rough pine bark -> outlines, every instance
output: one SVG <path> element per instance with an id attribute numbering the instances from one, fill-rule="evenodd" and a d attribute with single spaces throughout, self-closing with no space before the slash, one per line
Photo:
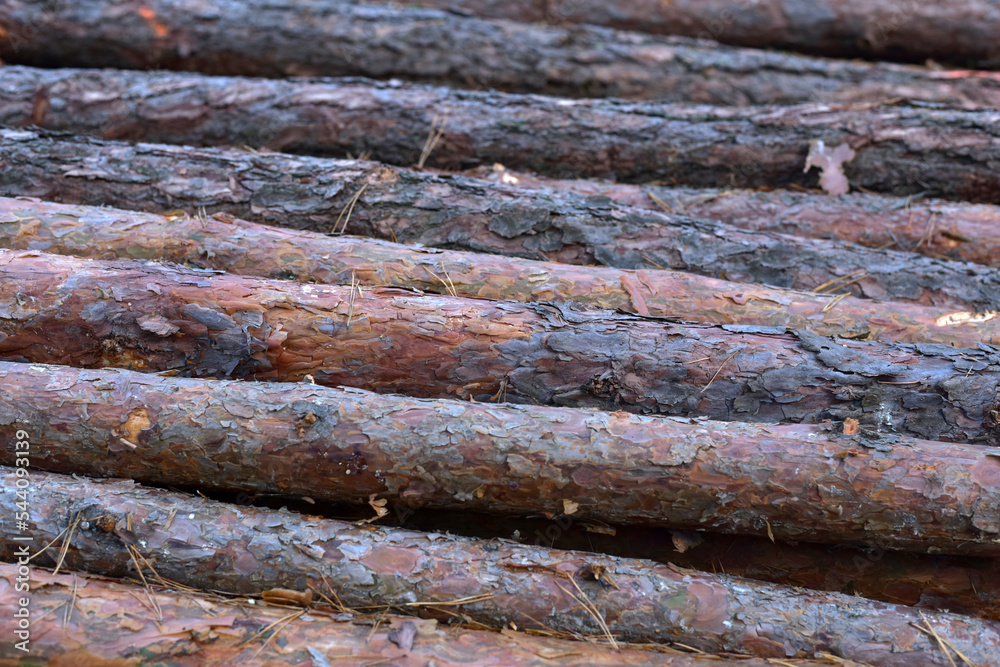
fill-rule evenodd
<path id="1" fill-rule="evenodd" d="M 452 617 L 425 603 L 448 603 L 469 620 L 495 627 L 541 628 L 574 634 L 611 634 L 626 641 L 684 644 L 708 652 L 734 652 L 766 657 L 812 657 L 819 651 L 880 667 L 911 667 L 918 658 L 922 665 L 946 667 L 951 659 L 928 630 L 928 625 L 972 661 L 986 665 L 1000 650 L 1000 625 L 954 614 L 930 612 L 848 596 L 790 588 L 641 561 L 436 534 L 351 524 L 279 511 L 232 506 L 198 497 L 138 487 L 127 481 L 96 482 L 37 472 L 32 473 L 32 537 L 39 546 L 55 542 L 34 564 L 48 566 L 60 558 L 59 536 L 66 530 L 65 567 L 112 576 L 127 576 L 137 552 L 164 579 L 203 589 L 248 595 L 275 588 L 334 591 L 345 607 L 402 606 L 423 616 Z M 2 516 L 15 516 L 15 474 L 9 467 L 3 475 Z M 0 551 L 9 560 L 19 545 L 5 534 Z"/>
<path id="2" fill-rule="evenodd" d="M 43 70 L 11 65 L 0 69 L 0 124 L 70 130 L 112 138 L 198 145 L 241 145 L 322 156 L 369 155 L 374 159 L 398 165 L 420 164 L 461 169 L 496 163 L 560 177 L 611 177 L 627 182 L 658 180 L 702 186 L 767 187 L 816 184 L 815 171 L 803 173 L 811 143 L 819 141 L 832 148 L 846 142 L 857 154 L 844 170 L 852 186 L 900 195 L 917 193 L 978 202 L 1000 202 L 1000 116 L 995 112 L 859 105 L 732 108 L 597 100 L 569 100 L 355 79 L 267 80 L 179 73 L 100 70 Z"/>
<path id="3" fill-rule="evenodd" d="M 137 258 L 164 260 L 245 275 L 323 283 L 402 287 L 452 295 L 532 302 L 546 300 L 571 301 L 646 315 L 670 312 L 669 297 L 649 290 L 644 283 L 661 284 L 670 274 L 647 268 L 643 282 L 636 271 L 519 259 L 484 254 L 430 249 L 358 237 L 332 236 L 259 225 L 222 214 L 192 216 L 176 212 L 169 215 L 130 212 L 116 209 L 33 202 L 0 197 L 0 248 L 27 249 L 98 259 Z M 674 254 L 689 260 L 670 264 L 670 268 L 695 269 L 701 274 L 723 273 L 730 281 L 772 283 L 766 258 L 814 281 L 825 276 L 831 294 L 845 294 L 837 286 L 867 272 L 865 286 L 886 296 L 947 309 L 982 310 L 1000 308 L 1000 270 L 963 263 L 941 262 L 905 253 L 872 252 L 838 244 L 812 241 L 774 235 L 754 253 L 737 252 L 740 240 L 725 236 L 719 228 L 698 243 L 696 222 L 684 236 L 684 226 L 652 228 L 661 245 L 672 239 Z M 645 254 L 657 250 L 645 237 L 637 249 L 624 244 L 606 250 L 619 256 L 640 255 L 646 264 L 657 261 Z M 802 264 L 814 256 L 827 259 L 827 271 Z M 887 261 L 860 269 L 871 254 Z M 722 253 L 732 258 L 730 262 L 713 261 Z M 833 257 L 822 253 L 824 244 L 834 251 Z M 683 244 L 694 237 L 695 247 Z"/>
<path id="4" fill-rule="evenodd" d="M 942 200 L 919 196 L 899 197 L 862 193 L 834 196 L 814 191 L 714 189 L 647 184 L 640 186 L 584 179 L 566 180 L 550 179 L 527 173 L 514 173 L 498 167 L 473 169 L 468 173 L 498 183 L 516 184 L 529 190 L 543 188 L 564 194 L 573 193 L 593 198 L 600 197 L 620 205 L 717 220 L 744 229 L 850 242 L 871 248 L 891 248 L 934 257 L 966 261 L 995 267 L 1000 265 L 1000 207 Z M 877 264 L 872 256 L 865 261 Z"/>
<path id="5" fill-rule="evenodd" d="M 435 620 L 395 615 L 376 616 L 327 608 L 293 609 L 192 591 L 179 592 L 109 579 L 33 568 L 30 576 L 30 656 L 47 664 L 137 666 L 143 664 L 161 664 L 176 667 L 198 667 L 210 665 L 265 664 L 269 666 L 335 664 L 341 667 L 359 667 L 380 664 L 402 667 L 455 667 L 496 662 L 513 667 L 530 666 L 578 667 L 632 665 L 674 667 L 767 667 L 773 663 L 762 659 L 704 657 L 676 652 L 664 653 L 627 646 L 615 650 L 606 645 L 536 636 L 506 629 L 499 633 L 446 625 Z M 17 649 L 16 614 L 20 611 L 17 564 L 0 565 L 0 607 L 4 620 L 0 625 L 11 639 L 0 646 L 0 659 L 17 661 L 25 654 Z M 829 667 L 829 661 L 794 661 L 794 667 Z"/>
<path id="6" fill-rule="evenodd" d="M 361 6 L 341 0 L 300 0 L 293 5 L 261 0 L 200 0 L 195 4 L 180 0 L 146 0 L 142 12 L 125 12 L 112 0 L 81 0 L 52 7 L 28 0 L 7 0 L 0 9 L 0 23 L 7 35 L 0 42 L 0 55 L 8 62 L 39 67 L 71 67 L 188 70 L 217 75 L 282 77 L 292 75 L 394 77 L 451 86 L 575 97 L 606 97 L 717 104 L 767 104 L 875 102 L 902 98 L 969 108 L 1000 108 L 1000 77 L 987 72 L 946 72 L 897 65 L 830 61 L 587 26 L 552 27 L 515 21 L 487 20 L 434 10 Z"/>
<path id="7" fill-rule="evenodd" d="M 951 309 L 998 309 L 1000 286 L 996 272 L 966 263 L 944 262 L 904 252 L 868 249 L 840 243 L 820 242 L 791 235 L 799 218 L 828 211 L 819 204 L 802 208 L 777 233 L 740 230 L 739 211 L 720 211 L 733 225 L 695 219 L 682 214 L 622 207 L 603 197 L 562 191 L 569 187 L 603 189 L 598 182 L 556 182 L 537 191 L 453 175 L 426 173 L 367 162 L 329 160 L 273 154 L 250 155 L 234 151 L 109 143 L 78 137 L 50 137 L 24 131 L 0 130 L 0 193 L 150 210 L 171 210 L 175 228 L 168 236 L 144 240 L 160 253 L 199 252 L 185 261 L 201 266 L 246 266 L 245 253 L 262 254 L 261 246 L 263 230 L 240 248 L 227 244 L 211 246 L 210 228 L 229 236 L 234 229 L 201 216 L 198 248 L 169 246 L 179 227 L 194 224 L 176 212 L 176 207 L 264 220 L 272 225 L 326 232 L 340 231 L 422 244 L 578 264 L 597 264 L 628 269 L 668 268 L 737 281 L 809 290 L 827 285 L 831 293 L 849 292 L 862 297 L 915 302 Z M 59 218 L 60 238 L 42 241 L 45 221 L 26 213 L 33 205 L 20 202 L 21 212 L 5 217 L 0 233 L 21 237 L 15 243 L 58 253 L 68 243 L 73 254 L 85 253 L 82 229 L 114 248 L 110 232 L 100 232 L 86 221 L 114 212 L 74 213 L 75 218 Z M 608 185 L 609 195 L 655 205 L 640 187 Z M 978 206 L 939 203 L 957 212 L 949 220 L 976 220 Z M 751 201 L 742 212 L 761 225 L 781 219 L 772 209 L 759 216 Z M 281 277 L 304 276 L 313 271 L 300 258 L 281 270 Z M 426 290 L 443 290 L 444 284 L 422 271 Z M 656 188 L 673 202 L 692 191 Z M 1000 240 L 983 219 L 980 234 Z M 422 257 L 443 267 L 445 254 Z M 464 266 L 447 267 L 450 276 L 470 270 Z M 127 252 L 150 257 L 133 244 Z M 128 234 L 140 234 L 142 229 L 128 224 Z M 334 242 L 314 240 L 313 248 Z M 614 306 L 633 310 L 630 301 Z M 836 209 L 826 217 L 837 221 Z M 350 271 L 337 274 L 349 281 Z"/>
<path id="8" fill-rule="evenodd" d="M 571 515 L 516 517 L 426 509 L 400 515 L 402 527 L 433 532 L 444 532 L 487 539 L 499 537 L 544 547 L 595 552 L 618 556 L 647 559 L 710 572 L 717 572 L 785 585 L 849 594 L 892 603 L 977 616 L 995 621 L 1000 620 L 1000 560 L 992 558 L 923 554 L 872 548 L 859 548 L 756 537 L 579 520 Z"/>
<path id="9" fill-rule="evenodd" d="M 971 347 L 1000 343 L 1000 319 L 997 311 L 954 311 L 908 303 L 861 300 L 843 293 L 836 296 L 742 284 L 673 271 L 588 271 L 563 269 L 563 276 L 608 292 L 607 306 L 630 302 L 630 309 L 645 317 L 684 319 L 688 321 L 758 327 L 785 327 L 825 336 Z M 88 281 L 112 281 L 120 274 L 119 291 L 135 293 L 137 315 L 164 316 L 180 307 L 177 302 L 196 297 L 185 284 L 225 291 L 227 287 L 246 299 L 246 292 L 284 292 L 287 297 L 317 304 L 289 309 L 285 331 L 291 333 L 293 319 L 318 308 L 330 311 L 342 305 L 350 322 L 356 306 L 380 309 L 388 304 L 376 287 L 371 302 L 358 304 L 364 293 L 343 287 L 317 287 L 230 275 L 208 275 L 191 271 L 198 278 L 182 277 L 185 271 L 144 262 L 89 260 L 30 251 L 0 251 L 0 275 L 7 279 L 0 292 L 14 310 L 45 313 L 54 325 L 62 318 L 71 321 L 83 304 L 105 300 L 101 295 L 85 295 L 79 286 Z M 173 295 L 156 294 L 139 283 L 143 276 L 153 278 L 159 274 L 176 291 Z M 239 310 L 234 303 L 227 307 L 224 297 L 201 294 L 200 299 L 230 311 Z M 489 308 L 467 298 L 452 297 L 454 308 Z M 542 298 L 554 298 L 578 288 L 554 289 L 543 286 Z M 208 330 L 227 331 L 235 322 L 214 321 Z M 154 325 L 143 325 L 145 330 L 167 339 L 177 331 L 158 332 Z M 502 296 L 502 291 L 482 287 L 480 296 Z M 276 350 L 289 333 L 269 342 L 266 348 Z M 76 292 L 78 301 L 65 303 L 56 299 Z M 530 269 L 541 283 L 547 267 Z M 9 324 L 0 330 L 13 334 L 19 325 Z M 29 328 L 37 327 L 43 318 L 31 317 Z M 256 315 L 242 324 L 259 327 Z M 78 314 L 88 321 L 95 319 L 92 311 Z M 79 352 L 89 348 L 88 342 L 77 342 Z M 72 281 L 65 281 L 69 271 L 79 272 Z M 515 303 L 494 307 L 517 310 Z M 259 313 L 267 309 L 259 305 L 249 310 Z M 30 317 L 6 316 L 16 322 Z"/>
<path id="10" fill-rule="evenodd" d="M 774 0 L 735 3 L 731 0 L 683 0 L 679 1 L 639 0 L 611 3 L 590 0 L 420 0 L 407 6 L 437 7 L 467 14 L 524 21 L 543 21 L 558 25 L 586 23 L 659 34 L 682 35 L 716 40 L 728 44 L 766 48 L 781 48 L 841 58 L 862 58 L 924 63 L 927 59 L 987 68 L 1000 68 L 1000 48 L 995 37 L 1000 31 L 1000 13 L 990 0 L 956 3 L 940 0 L 915 2 L 908 0 L 822 0 L 803 4 Z M 380 4 L 386 0 L 372 0 Z"/>
<path id="11" fill-rule="evenodd" d="M 1000 557 L 1000 449 L 864 433 L 844 434 L 840 425 L 761 426 L 728 422 L 688 421 L 557 408 L 495 406 L 414 399 L 296 385 L 165 378 L 124 371 L 94 371 L 0 362 L 0 379 L 11 393 L 1 398 L 0 463 L 13 465 L 17 429 L 33 433 L 37 441 L 31 465 L 58 472 L 130 478 L 157 485 L 308 497 L 329 502 L 363 503 L 375 493 L 396 504 L 518 515 L 544 513 L 623 524 L 645 524 L 830 543 L 847 543 L 922 552 Z"/>
<path id="12" fill-rule="evenodd" d="M 583 308 L 578 303 L 525 304 L 412 293 L 396 289 L 310 285 L 230 275 L 142 261 L 100 262 L 27 251 L 0 251 L 0 358 L 95 368 L 112 366 L 152 372 L 169 371 L 189 375 L 292 381 L 312 377 L 316 382 L 419 396 L 511 401 L 706 416 L 722 420 L 809 421 L 851 416 L 876 429 L 896 429 L 934 439 L 994 439 L 999 350 L 992 343 L 960 348 L 924 342 L 905 345 L 830 339 L 809 331 L 735 324 L 750 315 L 731 300 L 718 300 L 719 313 L 732 312 L 734 324 L 719 326 L 686 324 Z M 690 315 L 697 300 L 678 301 L 678 312 Z"/>

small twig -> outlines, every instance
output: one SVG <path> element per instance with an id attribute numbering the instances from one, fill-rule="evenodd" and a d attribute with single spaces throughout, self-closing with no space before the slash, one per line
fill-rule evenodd
<path id="1" fill-rule="evenodd" d="M 430 607 L 457 606 L 475 603 L 493 599 L 496 594 L 490 593 L 488 594 L 480 594 L 454 600 L 448 601 L 420 602 L 413 602 L 407 603 L 403 606 Z"/>

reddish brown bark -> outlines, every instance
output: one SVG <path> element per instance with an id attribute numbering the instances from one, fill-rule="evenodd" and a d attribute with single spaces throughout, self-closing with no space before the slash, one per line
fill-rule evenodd
<path id="1" fill-rule="evenodd" d="M 539 296 L 560 298 L 561 293 L 591 289 L 609 293 L 600 305 L 615 307 L 623 303 L 643 316 L 682 318 L 715 324 L 786 327 L 826 336 L 972 347 L 980 343 L 1000 344 L 1000 319 L 996 311 L 982 313 L 949 310 L 899 302 L 875 302 L 842 295 L 819 294 L 741 284 L 672 271 L 636 271 L 554 269 L 553 285 Z M 376 323 L 375 311 L 390 307 L 377 287 L 368 302 L 357 303 L 359 296 L 345 287 L 313 287 L 226 275 L 199 274 L 185 284 L 211 288 L 211 291 L 228 290 L 232 294 L 194 296 L 198 290 L 185 286 L 184 272 L 149 264 L 91 261 L 30 251 L 6 251 L 0 256 L 0 274 L 7 284 L 0 288 L 0 297 L 12 301 L 20 294 L 17 306 L 34 312 L 45 311 L 45 316 L 54 325 L 61 321 L 68 326 L 77 317 L 93 320 L 93 313 L 83 313 L 74 309 L 105 300 L 100 295 L 85 295 L 78 285 L 86 280 L 103 281 L 124 293 L 135 292 L 133 319 L 158 313 L 169 320 L 180 307 L 178 302 L 195 299 L 221 306 L 222 310 L 263 313 L 267 308 L 236 305 L 248 290 L 268 293 L 270 289 L 287 294 L 286 298 L 303 299 L 301 307 L 286 308 L 283 328 L 287 334 L 267 343 L 272 367 L 280 356 L 281 341 L 290 336 L 297 340 L 286 344 L 311 346 L 307 341 L 317 333 L 306 315 L 317 308 L 328 312 L 342 308 L 348 321 L 357 306 Z M 156 294 L 139 281 L 162 274 L 164 285 L 173 288 L 173 295 Z M 511 281 L 548 278 L 546 265 L 531 270 L 534 276 L 510 276 Z M 472 300 L 452 296 L 454 308 L 482 308 Z M 503 296 L 502 287 L 498 291 L 484 286 L 478 289 L 478 296 Z M 236 323 L 213 322 L 207 330 L 227 331 Z M 557 277 L 572 278 L 578 284 L 557 290 Z M 162 338 L 170 338 L 176 331 L 160 332 L 139 322 L 138 325 Z M 78 355 L 97 343 L 84 341 L 77 343 Z M 8 336 L 20 329 L 20 325 L 0 325 Z M 55 300 L 77 293 L 77 301 L 63 304 Z M 32 317 L 27 330 L 35 330 L 43 319 Z M 480 332 L 482 335 L 515 336 L 515 332 Z M 178 342 L 200 328 L 182 331 Z M 109 313 L 120 307 L 92 306 Z M 29 296 L 38 303 L 26 306 L 21 301 Z M 27 316 L 6 316 L 15 323 Z M 64 281 L 72 273 L 77 280 Z M 235 297 L 237 301 L 226 305 L 225 301 Z M 8 341 L 8 346 L 27 341 Z"/>
<path id="2" fill-rule="evenodd" d="M 647 285 L 668 284 L 671 274 L 656 270 L 645 270 L 643 281 L 635 271 L 542 262 L 444 250 L 435 250 L 354 237 L 336 237 L 259 225 L 220 214 L 212 218 L 176 213 L 166 216 L 113 209 L 32 202 L 0 197 L 0 248 L 37 249 L 52 253 L 95 258 L 144 258 L 169 261 L 245 275 L 325 283 L 401 287 L 456 296 L 502 299 L 530 302 L 550 300 L 571 301 L 646 315 L 671 313 L 670 297 L 650 290 Z M 899 252 L 880 265 L 872 265 L 867 287 L 914 296 L 938 308 L 971 310 L 1000 308 L 1000 271 L 963 263 L 943 263 Z M 734 239 L 723 239 L 720 234 L 714 237 L 719 246 L 708 243 L 702 248 L 705 265 L 720 253 L 731 253 Z M 782 244 L 785 264 L 808 261 L 813 252 L 795 253 L 793 244 Z M 860 271 L 858 258 L 845 267 L 834 259 L 838 273 L 826 279 L 838 286 L 837 278 Z M 752 264 L 741 273 L 725 275 L 750 283 L 759 273 Z M 688 260 L 681 268 L 689 268 L 700 249 L 687 246 L 679 253 Z M 845 256 L 866 255 L 854 248 L 828 244 Z M 608 250 L 626 255 L 636 251 L 626 246 Z M 808 271 L 811 277 L 824 271 Z"/>
<path id="3" fill-rule="evenodd" d="M 301 285 L 137 261 L 102 262 L 26 251 L 0 251 L 0 356 L 7 359 L 88 367 L 116 366 L 154 372 L 169 371 L 190 375 L 299 381 L 310 375 L 319 383 L 430 397 L 453 397 L 595 407 L 761 421 L 810 421 L 851 416 L 874 429 L 896 429 L 936 439 L 992 439 L 995 435 L 994 411 L 999 377 L 997 347 L 982 342 L 972 349 L 929 344 L 897 345 L 832 340 L 811 332 L 735 324 L 719 327 L 673 323 L 562 304 L 524 304 L 409 293 L 396 289 Z M 756 288 L 730 292 L 735 299 L 716 299 L 716 316 L 731 312 L 733 322 L 746 321 L 758 301 L 735 304 L 752 294 L 776 294 Z M 697 299 L 677 300 L 677 310 L 693 316 Z M 772 315 L 784 322 L 792 317 L 772 307 Z M 822 316 L 836 317 L 843 302 Z M 1000 319 L 977 327 L 985 333 Z M 801 312 L 797 323 L 812 324 Z M 711 313 L 709 301 L 700 312 Z"/>
<path id="4" fill-rule="evenodd" d="M 1000 207 L 920 197 L 894 197 L 863 193 L 835 196 L 814 192 L 744 190 L 671 187 L 648 184 L 639 186 L 592 180 L 556 180 L 528 174 L 486 168 L 469 172 L 494 182 L 513 183 L 529 190 L 542 188 L 591 197 L 602 197 L 621 205 L 719 220 L 736 227 L 761 232 L 773 232 L 825 239 L 836 239 L 874 248 L 888 248 L 1000 267 Z M 878 286 L 866 286 L 864 293 L 878 297 Z"/>
<path id="5" fill-rule="evenodd" d="M 506 629 L 501 633 L 446 626 L 431 619 L 316 609 L 300 610 L 188 591 L 182 593 L 75 573 L 53 574 L 50 570 L 31 569 L 29 598 L 30 640 L 27 645 L 32 661 L 45 661 L 49 665 L 110 665 L 120 667 L 156 664 L 184 667 L 245 664 L 275 666 L 336 664 L 340 667 L 361 667 L 376 664 L 401 667 L 462 666 L 498 661 L 513 666 L 662 665 L 666 667 L 713 667 L 717 666 L 767 667 L 773 663 L 760 659 L 730 659 L 660 652 L 627 646 L 617 650 L 605 645 L 535 636 Z M 17 565 L 0 565 L 0 627 L 10 639 L 0 646 L 0 660 L 18 665 L 25 654 L 16 648 L 19 599 Z M 830 661 L 792 661 L 794 667 L 830 667 Z"/>
<path id="6" fill-rule="evenodd" d="M 568 100 L 362 80 L 272 80 L 206 76 L 184 73 L 95 70 L 42 70 L 10 65 L 0 69 L 0 123 L 97 134 L 109 138 L 201 145 L 249 145 L 288 152 L 338 156 L 368 154 L 374 159 L 392 164 L 466 168 L 497 163 L 560 177 L 609 176 L 628 183 L 656 180 L 716 187 L 774 187 L 816 184 L 816 170 L 803 172 L 811 142 L 821 141 L 831 148 L 846 142 L 857 154 L 844 170 L 852 186 L 901 195 L 917 193 L 981 202 L 1000 202 L 1000 130 L 994 113 L 864 105 L 735 108 L 593 100 Z"/>
<path id="7" fill-rule="evenodd" d="M 124 481 L 94 482 L 45 473 L 32 473 L 32 537 L 39 546 L 55 542 L 35 563 L 45 566 L 60 558 L 58 536 L 65 530 L 69 544 L 64 567 L 117 576 L 127 575 L 138 552 L 162 578 L 198 588 L 248 594 L 274 588 L 333 590 L 346 607 L 403 606 L 423 616 L 449 617 L 426 603 L 450 603 L 466 618 L 496 627 L 540 627 L 573 634 L 602 634 L 601 617 L 610 633 L 628 641 L 679 642 L 709 652 L 730 651 L 768 657 L 806 657 L 822 651 L 878 667 L 946 666 L 950 659 L 926 628 L 930 627 L 973 661 L 987 664 L 1000 650 L 1000 625 L 947 613 L 928 612 L 836 594 L 807 591 L 633 560 L 418 532 L 356 525 L 276 511 L 232 506 L 192 496 L 140 488 Z M 14 473 L 6 468 L 0 509 L 6 517 L 14 515 Z M 5 533 L 0 550 L 9 559 L 17 544 Z"/>
<path id="8" fill-rule="evenodd" d="M 575 97 L 608 97 L 719 104 L 790 104 L 806 102 L 879 102 L 901 98 L 971 108 L 1000 108 L 1000 77 L 987 72 L 948 72 L 886 64 L 849 63 L 727 47 L 588 26 L 568 28 L 481 19 L 432 10 L 379 8 L 335 0 L 302 0 L 284 5 L 262 0 L 146 0 L 141 12 L 123 12 L 119 4 L 108 0 L 78 0 L 53 7 L 26 0 L 7 0 L 0 9 L 0 23 L 8 36 L 0 41 L 0 54 L 7 62 L 44 67 L 95 67 L 200 71 L 207 74 L 280 77 L 290 75 L 396 77 L 445 85 Z"/>
<path id="9" fill-rule="evenodd" d="M 776 233 L 740 230 L 739 210 L 721 211 L 734 225 L 615 205 L 609 199 L 578 195 L 565 189 L 600 190 L 605 185 L 584 181 L 553 182 L 557 189 L 525 190 L 523 186 L 393 168 L 378 163 L 301 158 L 278 154 L 250 155 L 240 152 L 101 142 L 78 137 L 55 137 L 0 129 L 0 193 L 35 196 L 69 202 L 174 211 L 171 233 L 143 241 L 156 252 L 129 247 L 129 255 L 185 258 L 186 263 L 249 271 L 247 252 L 261 263 L 265 234 L 286 239 L 274 254 L 288 254 L 287 244 L 303 241 L 305 237 L 258 230 L 238 248 L 229 242 L 213 243 L 208 228 L 220 230 L 228 238 L 234 228 L 203 219 L 197 229 L 198 244 L 180 247 L 170 242 L 188 222 L 176 212 L 177 207 L 261 218 L 274 225 L 328 232 L 334 230 L 424 244 L 577 264 L 597 264 L 630 269 L 669 268 L 736 281 L 810 290 L 829 284 L 830 291 L 895 301 L 911 301 L 952 309 L 1000 309 L 1000 280 L 996 271 L 961 262 L 942 262 L 906 252 L 870 249 Z M 47 218 L 17 221 L 29 210 L 49 210 L 21 202 L 22 212 L 5 217 L 0 233 L 21 236 L 16 243 L 54 252 L 86 253 L 82 230 L 112 248 L 116 242 L 110 228 L 124 223 L 124 216 L 95 229 L 96 222 L 117 215 L 112 211 L 74 212 L 76 232 L 68 232 L 71 218 L 59 217 L 60 236 L 42 238 Z M 334 265 L 340 280 L 350 282 L 349 259 L 325 262 L 326 252 L 312 252 L 308 262 L 295 251 L 296 261 L 279 269 L 278 277 L 331 276 Z M 810 215 L 828 215 L 834 230 L 841 219 L 822 206 L 834 198 L 814 199 L 791 213 L 795 222 Z M 642 188 L 606 185 L 609 195 L 654 205 Z M 757 225 L 782 220 L 774 205 L 759 215 L 750 203 L 741 212 Z M 951 219 L 975 220 L 976 211 L 989 208 L 938 202 L 956 214 Z M 680 210 L 691 190 L 656 188 Z M 420 289 L 437 292 L 444 285 L 419 268 Z M 439 276 L 446 255 L 418 254 L 420 265 L 432 261 Z M 446 267 L 450 276 L 470 270 L 465 265 Z M 329 241 L 310 240 L 309 247 L 333 247 Z M 793 223 L 784 223 L 781 232 L 798 233 Z M 980 233 L 996 237 L 983 220 Z M 619 301 L 616 307 L 632 310 L 631 301 Z M 823 233 L 802 224 L 802 234 Z M 127 232 L 138 236 L 143 230 L 129 224 Z M 880 198 L 865 196 L 873 207 Z M 937 250 L 941 243 L 920 244 Z M 862 220 L 872 227 L 871 214 Z M 841 221 L 842 228 L 859 227 Z"/>
<path id="10" fill-rule="evenodd" d="M 382 396 L 305 386 L 165 378 L 126 372 L 93 371 L 0 362 L 0 381 L 12 391 L 1 399 L 0 462 L 13 465 L 17 428 L 34 434 L 39 443 L 31 459 L 34 466 L 59 472 L 123 477 L 158 485 L 312 497 L 320 501 L 363 503 L 374 494 L 402 504 L 518 515 L 540 513 L 619 523 L 647 524 L 830 543 L 856 543 L 921 552 L 1000 556 L 1000 450 L 869 434 L 845 435 L 839 426 L 764 426 L 705 421 L 682 423 L 675 420 L 554 408 L 514 408 Z"/>
<path id="11" fill-rule="evenodd" d="M 675 34 L 717 40 L 724 43 L 767 48 L 783 48 L 837 57 L 899 60 L 922 63 L 927 59 L 996 68 L 1000 66 L 1000 48 L 995 37 L 1000 31 L 1000 14 L 989 0 L 956 3 L 940 0 L 913 2 L 906 0 L 827 0 L 798 4 L 773 0 L 746 2 L 727 0 L 688 0 L 665 2 L 658 0 L 633 0 L 611 3 L 594 0 L 423 0 L 405 4 L 454 10 L 464 13 L 523 21 L 546 21 L 557 25 L 581 23 L 604 25 L 659 34 Z"/>

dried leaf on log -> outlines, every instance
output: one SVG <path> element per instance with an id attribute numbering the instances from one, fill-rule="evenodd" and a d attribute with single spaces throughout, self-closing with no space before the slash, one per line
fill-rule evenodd
<path id="1" fill-rule="evenodd" d="M 996 406 L 998 348 L 981 342 L 973 349 L 923 343 L 908 345 L 838 341 L 805 331 L 786 333 L 783 328 L 744 325 L 700 326 L 592 310 L 573 304 L 525 304 L 410 293 L 395 289 L 309 285 L 216 273 L 151 262 L 87 260 L 27 251 L 0 251 L 0 358 L 86 367 L 121 367 L 150 372 L 174 371 L 189 375 L 289 381 L 312 378 L 319 383 L 422 396 L 598 407 L 758 421 L 808 421 L 851 416 L 872 429 L 897 429 L 936 439 L 992 438 L 997 425 L 982 419 Z M 720 298 L 714 302 L 738 322 L 759 302 L 736 303 Z M 955 332 L 985 333 L 1000 321 L 954 326 Z M 679 312 L 693 312 L 697 299 L 680 302 Z M 830 319 L 841 313 L 835 309 L 821 315 Z M 161 318 L 150 331 L 150 315 Z M 903 307 L 892 306 L 898 322 Z M 736 291 L 741 300 L 753 291 Z M 808 310 L 798 311 L 805 324 Z"/>
<path id="2" fill-rule="evenodd" d="M 658 37 L 589 26 L 550 27 L 527 23 L 478 19 L 435 10 L 362 6 L 342 0 L 298 0 L 294 5 L 254 0 L 201 0 L 197 13 L 175 0 L 146 0 L 142 12 L 124 12 L 110 0 L 80 0 L 52 7 L 25 0 L 6 0 L 0 10 L 0 22 L 8 37 L 0 42 L 0 54 L 7 62 L 33 66 L 186 70 L 218 75 L 269 76 L 390 76 L 459 87 L 566 96 L 609 97 L 723 104 L 789 104 L 805 102 L 875 102 L 903 98 L 970 108 L 1000 107 L 1000 79 L 985 72 L 946 72 L 887 64 L 835 62 L 787 54 L 724 47 L 680 38 Z M 30 41 L 11 37 L 33 29 Z"/>
<path id="3" fill-rule="evenodd" d="M 929 667 L 950 664 L 934 638 L 913 626 L 925 623 L 972 660 L 986 665 L 1000 650 L 1000 625 L 972 618 L 870 601 L 854 597 L 796 589 L 633 560 L 393 529 L 359 526 L 286 512 L 232 506 L 196 497 L 138 487 L 123 481 L 94 482 L 44 473 L 32 473 L 33 538 L 39 546 L 57 538 L 73 516 L 78 522 L 64 566 L 112 576 L 127 576 L 137 553 L 163 579 L 202 589 L 250 594 L 271 588 L 314 589 L 328 595 L 331 587 L 346 608 L 388 606 L 405 608 L 424 617 L 450 617 L 436 608 L 449 601 L 471 620 L 496 627 L 516 626 L 579 635 L 599 635 L 604 623 L 614 637 L 626 641 L 680 643 L 708 652 L 732 651 L 766 657 L 804 657 L 823 652 L 881 667 L 911 667 L 916 654 Z M 14 471 L 6 469 L 1 499 L 4 516 L 13 516 L 15 501 Z M 617 587 L 579 575 L 600 566 Z M 44 567 L 58 556 L 55 545 L 34 561 Z M 5 538 L 0 549 L 8 559 L 20 543 Z"/>
<path id="4" fill-rule="evenodd" d="M 35 434 L 32 465 L 59 472 L 123 477 L 158 485 L 280 495 L 370 505 L 376 520 L 389 514 L 388 503 L 518 515 L 563 515 L 621 524 L 636 523 L 830 543 L 859 543 L 885 548 L 1000 557 L 1000 449 L 867 434 L 845 436 L 829 425 L 765 426 L 706 421 L 688 421 L 556 408 L 497 406 L 416 399 L 318 387 L 157 377 L 124 371 L 93 371 L 0 362 L 0 381 L 12 391 L 0 399 L 0 412 L 11 425 L 0 428 L 0 462 L 14 464 L 16 428 Z M 131 430 L 129 451 L 108 450 Z"/>
<path id="5" fill-rule="evenodd" d="M 98 70 L 42 70 L 19 66 L 0 68 L 0 125 L 33 125 L 121 139 L 200 145 L 239 145 L 323 156 L 362 155 L 391 164 L 465 168 L 498 163 L 560 177 L 608 176 L 627 182 L 659 180 L 703 186 L 751 187 L 810 186 L 819 177 L 802 173 L 810 141 L 821 140 L 832 147 L 846 142 L 858 155 L 844 171 L 853 187 L 901 195 L 919 193 L 978 202 L 1000 202 L 1000 175 L 994 167 L 1000 156 L 1000 127 L 993 112 L 860 105 L 733 108 L 595 100 L 569 100 L 351 79 L 275 80 L 207 76 L 187 73 Z M 445 117 L 447 121 L 430 159 L 420 156 L 430 130 Z"/>

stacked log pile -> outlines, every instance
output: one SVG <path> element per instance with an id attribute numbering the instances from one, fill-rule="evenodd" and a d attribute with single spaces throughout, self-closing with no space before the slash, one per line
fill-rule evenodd
<path id="1" fill-rule="evenodd" d="M 999 67 L 994 9 L 964 5 L 940 22 L 942 4 L 837 2 L 794 11 L 779 2 L 650 3 L 423 1 L 420 8 L 313 0 L 290 4 L 230 0 L 44 3 L 13 0 L 0 7 L 0 572 L 4 664 L 515 665 L 1000 666 L 1000 76 L 993 71 L 825 59 L 814 55 Z"/>

